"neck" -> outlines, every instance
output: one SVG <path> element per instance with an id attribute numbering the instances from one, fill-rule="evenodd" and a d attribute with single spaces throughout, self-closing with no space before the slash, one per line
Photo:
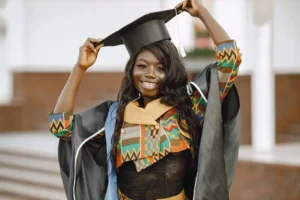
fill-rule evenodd
<path id="1" fill-rule="evenodd" d="M 143 103 L 143 107 L 146 107 L 148 103 L 152 102 L 154 100 L 158 98 L 156 97 L 150 97 L 144 96 L 142 97 Z"/>

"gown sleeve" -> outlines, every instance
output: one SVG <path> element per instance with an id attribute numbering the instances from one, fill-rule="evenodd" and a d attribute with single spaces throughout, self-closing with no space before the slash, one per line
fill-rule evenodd
<path id="1" fill-rule="evenodd" d="M 56 113 L 54 114 L 53 112 L 48 115 L 49 128 L 51 133 L 57 137 L 64 140 L 71 140 L 72 130 L 72 123 L 73 115 L 67 112 L 60 113 Z"/>
<path id="2" fill-rule="evenodd" d="M 216 58 L 217 66 L 218 80 L 220 95 L 221 100 L 224 100 L 229 91 L 232 87 L 238 73 L 239 67 L 242 61 L 240 51 L 236 44 L 235 40 L 230 40 L 219 43 L 216 47 Z M 197 89 L 192 92 L 191 99 L 193 107 L 192 108 L 194 112 L 199 118 L 202 124 L 204 119 L 207 103 L 207 98 L 202 96 L 204 95 Z M 199 78 L 199 76 L 196 77 Z"/>

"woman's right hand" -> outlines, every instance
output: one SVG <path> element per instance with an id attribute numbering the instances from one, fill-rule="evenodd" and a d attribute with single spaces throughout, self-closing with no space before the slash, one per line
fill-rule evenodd
<path id="1" fill-rule="evenodd" d="M 103 45 L 104 44 L 99 44 L 95 47 L 94 48 L 94 44 L 98 43 L 102 40 L 100 39 L 98 39 L 88 38 L 85 42 L 80 48 L 78 59 L 76 65 L 77 66 L 85 70 L 86 70 L 95 63 L 99 51 Z"/>

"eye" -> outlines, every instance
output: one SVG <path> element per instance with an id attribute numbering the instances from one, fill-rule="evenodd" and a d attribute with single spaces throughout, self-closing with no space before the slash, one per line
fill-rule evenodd
<path id="1" fill-rule="evenodd" d="M 144 69 L 147 67 L 145 64 L 137 64 L 136 66 L 139 68 Z"/>
<path id="2" fill-rule="evenodd" d="M 158 65 L 157 70 L 161 72 L 165 72 L 165 68 L 163 66 L 159 66 Z"/>

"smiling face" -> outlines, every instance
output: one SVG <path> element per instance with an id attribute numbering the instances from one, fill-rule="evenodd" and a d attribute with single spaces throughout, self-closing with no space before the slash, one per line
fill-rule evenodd
<path id="1" fill-rule="evenodd" d="M 149 101 L 153 100 L 157 98 L 159 94 L 159 87 L 160 85 L 163 81 L 165 77 L 165 69 L 163 65 L 158 60 L 155 55 L 148 50 L 144 50 L 137 56 L 134 67 L 133 72 L 134 87 L 140 92 L 144 99 L 144 101 L 148 100 Z"/>

